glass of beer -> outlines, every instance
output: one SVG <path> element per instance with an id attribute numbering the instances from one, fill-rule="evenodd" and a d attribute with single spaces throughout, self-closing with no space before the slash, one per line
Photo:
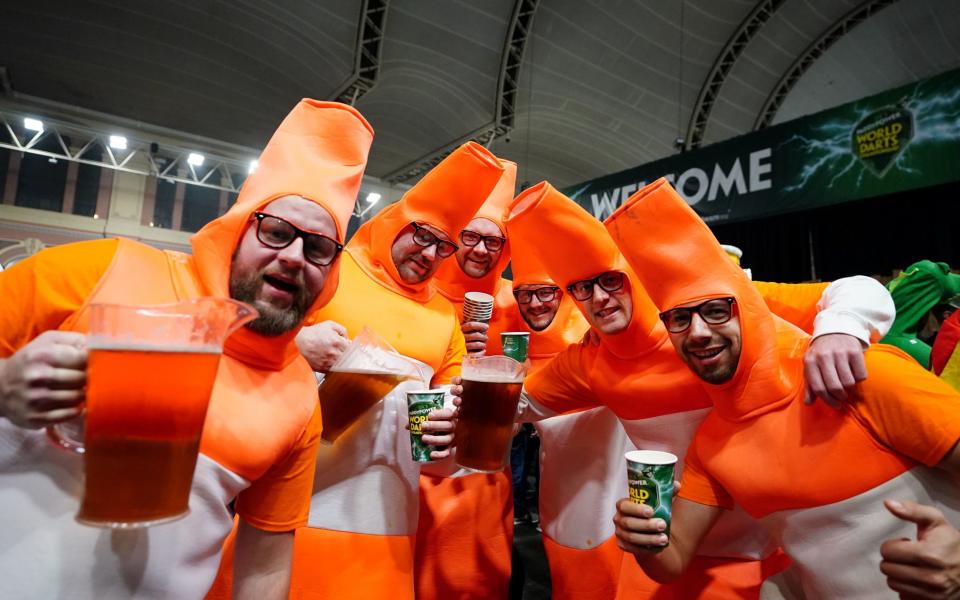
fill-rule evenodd
<path id="1" fill-rule="evenodd" d="M 333 443 L 367 412 L 401 382 L 416 379 L 424 379 L 419 362 L 400 354 L 368 327 L 364 327 L 323 378 L 318 390 L 323 425 L 321 436 L 322 442 Z"/>
<path id="2" fill-rule="evenodd" d="M 412 378 L 407 374 L 369 369 L 339 370 L 333 368 L 325 376 L 318 391 L 323 421 L 321 440 L 332 444 L 353 424 L 400 383 Z"/>
<path id="3" fill-rule="evenodd" d="M 455 431 L 455 463 L 461 467 L 481 472 L 498 472 L 505 468 L 507 451 L 510 443 L 525 370 L 522 364 L 507 356 L 482 356 L 467 355 L 463 357 L 462 372 L 462 401 Z"/>
<path id="4" fill-rule="evenodd" d="M 84 441 L 75 451 L 82 452 L 85 472 L 83 496 L 77 520 L 83 524 L 114 528 L 139 528 L 175 520 L 186 515 L 202 429 L 224 342 L 228 335 L 258 314 L 252 307 L 229 299 L 201 298 L 174 305 L 143 307 L 98 304 L 91 305 Z M 50 429 L 51 437 L 58 438 L 57 429 Z M 70 445 L 57 438 L 60 445 Z"/>

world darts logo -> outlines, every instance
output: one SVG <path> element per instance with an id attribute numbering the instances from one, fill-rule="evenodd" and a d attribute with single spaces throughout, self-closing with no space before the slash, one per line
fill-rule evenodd
<path id="1" fill-rule="evenodd" d="M 913 113 L 901 104 L 881 108 L 865 116 L 854 128 L 851 138 L 852 151 L 876 177 L 883 177 L 913 139 L 915 129 Z"/>

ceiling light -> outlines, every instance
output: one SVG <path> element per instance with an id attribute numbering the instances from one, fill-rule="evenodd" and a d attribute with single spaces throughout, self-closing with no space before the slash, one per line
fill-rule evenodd
<path id="1" fill-rule="evenodd" d="M 193 166 L 198 167 L 203 165 L 205 158 L 202 154 L 196 153 L 190 153 L 188 156 L 188 163 Z"/>
<path id="2" fill-rule="evenodd" d="M 257 170 L 258 166 L 258 160 L 255 159 L 250 161 L 248 169 L 248 174 L 252 174 Z"/>
<path id="3" fill-rule="evenodd" d="M 123 150 L 127 149 L 128 145 L 127 139 L 123 136 L 117 135 L 109 135 L 109 144 L 111 148 Z"/>
<path id="4" fill-rule="evenodd" d="M 99 214 L 95 213 L 93 216 L 94 219 L 99 219 Z"/>
<path id="5" fill-rule="evenodd" d="M 49 157 L 48 159 L 48 163 L 53 164 L 58 164 L 58 160 L 54 157 Z"/>
<path id="6" fill-rule="evenodd" d="M 31 118 L 24 118 L 24 127 L 26 130 L 33 131 L 39 133 L 44 131 L 44 126 L 43 122 L 37 119 Z"/>
<path id="7" fill-rule="evenodd" d="M 372 205 L 377 203 L 381 198 L 381 194 L 375 192 L 371 192 L 367 194 L 366 199 L 365 199 L 367 203 Z"/>

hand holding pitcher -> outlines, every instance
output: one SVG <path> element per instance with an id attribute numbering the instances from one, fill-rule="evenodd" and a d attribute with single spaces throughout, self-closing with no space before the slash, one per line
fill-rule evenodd
<path id="1" fill-rule="evenodd" d="M 48 331 L 41 334 L 20 349 L 9 358 L 0 362 L 0 415 L 19 427 L 35 429 L 74 418 L 82 412 L 87 365 L 86 336 L 73 332 Z"/>

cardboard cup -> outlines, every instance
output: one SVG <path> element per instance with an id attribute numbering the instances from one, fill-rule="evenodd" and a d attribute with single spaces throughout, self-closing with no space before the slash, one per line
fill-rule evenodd
<path id="1" fill-rule="evenodd" d="M 445 390 L 416 390 L 406 392 L 409 420 L 409 429 L 412 459 L 416 462 L 422 463 L 431 462 L 430 453 L 436 448 L 423 442 L 422 423 L 426 421 L 429 413 L 433 410 L 443 409 Z"/>
<path id="2" fill-rule="evenodd" d="M 530 332 L 501 332 L 501 341 L 504 355 L 522 363 L 527 359 L 529 351 L 529 346 Z"/>
<path id="3" fill-rule="evenodd" d="M 629 499 L 635 503 L 649 505 L 654 511 L 653 518 L 662 518 L 666 523 L 665 534 L 669 536 L 672 511 L 672 502 L 674 487 L 675 467 L 678 457 L 668 452 L 649 450 L 636 450 L 625 453 L 627 468 Z"/>

